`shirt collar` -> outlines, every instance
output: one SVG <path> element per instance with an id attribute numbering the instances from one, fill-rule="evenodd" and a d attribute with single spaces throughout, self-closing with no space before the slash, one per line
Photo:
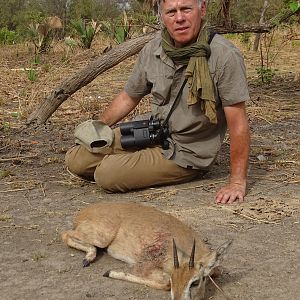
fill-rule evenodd
<path id="1" fill-rule="evenodd" d="M 161 59 L 162 61 L 162 62 L 175 69 L 176 67 L 174 63 L 171 58 L 169 58 L 163 50 L 162 45 L 161 47 L 161 42 L 158 47 L 154 52 L 154 54 L 156 57 Z"/>

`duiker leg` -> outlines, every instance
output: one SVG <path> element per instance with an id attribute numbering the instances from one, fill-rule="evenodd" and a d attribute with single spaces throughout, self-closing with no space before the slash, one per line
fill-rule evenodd
<path id="1" fill-rule="evenodd" d="M 111 270 L 103 274 L 104 277 L 108 277 L 114 279 L 122 280 L 131 282 L 141 284 L 148 286 L 152 288 L 164 290 L 170 290 L 170 276 L 166 273 L 163 272 L 159 270 L 152 271 L 147 277 L 143 277 L 129 273 L 122 272 Z"/>
<path id="2" fill-rule="evenodd" d="M 97 252 L 97 250 L 95 246 L 88 243 L 84 241 L 80 238 L 80 234 L 76 231 L 71 230 L 66 232 L 62 234 L 62 238 L 65 243 L 69 246 L 76 249 L 86 252 L 86 255 L 83 261 L 83 267 L 87 267 L 91 262 L 95 260 Z"/>

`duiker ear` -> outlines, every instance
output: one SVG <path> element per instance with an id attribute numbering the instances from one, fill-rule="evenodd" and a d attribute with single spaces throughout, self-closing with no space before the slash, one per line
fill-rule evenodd
<path id="1" fill-rule="evenodd" d="M 218 266 L 222 257 L 227 251 L 228 247 L 231 245 L 232 241 L 231 239 L 220 246 L 217 250 L 212 252 L 205 257 L 203 263 L 204 272 L 204 276 L 208 276 L 214 268 Z"/>

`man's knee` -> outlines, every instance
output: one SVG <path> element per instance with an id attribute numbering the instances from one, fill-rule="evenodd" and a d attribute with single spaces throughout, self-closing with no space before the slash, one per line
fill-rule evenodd
<path id="1" fill-rule="evenodd" d="M 82 167 L 80 164 L 80 161 L 77 156 L 78 149 L 76 149 L 80 146 L 74 146 L 68 150 L 65 156 L 65 164 L 70 171 L 75 174 L 80 175 Z"/>
<path id="2" fill-rule="evenodd" d="M 130 189 L 131 188 L 126 185 L 126 178 L 128 178 L 128 174 L 124 174 L 124 171 L 105 160 L 103 160 L 100 165 L 96 168 L 94 175 L 94 179 L 95 179 L 97 185 L 102 187 L 105 191 L 112 192 L 126 192 L 130 190 Z"/>
<path id="3" fill-rule="evenodd" d="M 82 156 L 82 155 L 83 154 L 78 152 L 82 152 L 80 148 L 82 146 L 78 145 L 75 146 L 68 150 L 65 156 L 65 164 L 69 171 L 76 175 L 85 177 L 89 177 L 93 176 L 93 173 L 87 171 L 87 166 L 85 161 Z"/>
<path id="4" fill-rule="evenodd" d="M 115 175 L 119 173 L 119 172 L 110 166 L 104 163 L 106 162 L 101 162 L 101 164 L 97 167 L 95 172 L 94 175 L 95 180 L 97 185 L 101 186 L 105 191 L 113 193 L 116 192 L 125 192 L 129 190 L 123 187 L 122 180 L 122 179 L 117 177 L 120 177 Z"/>

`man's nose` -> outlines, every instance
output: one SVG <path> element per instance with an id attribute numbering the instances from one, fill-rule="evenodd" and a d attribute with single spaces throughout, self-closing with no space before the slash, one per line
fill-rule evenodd
<path id="1" fill-rule="evenodd" d="M 184 21 L 184 15 L 181 11 L 177 11 L 175 17 L 176 22 L 180 22 Z"/>

